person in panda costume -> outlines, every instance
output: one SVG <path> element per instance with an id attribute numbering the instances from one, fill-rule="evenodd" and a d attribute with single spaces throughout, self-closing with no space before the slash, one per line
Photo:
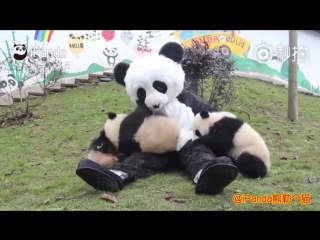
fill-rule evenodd
<path id="1" fill-rule="evenodd" d="M 160 49 L 159 54 L 149 55 L 133 61 L 130 65 L 122 62 L 117 64 L 114 69 L 114 76 L 117 83 L 124 86 L 128 95 L 133 102 L 143 101 L 150 110 L 155 114 L 162 114 L 176 121 L 180 128 L 180 133 L 176 150 L 177 154 L 156 154 L 141 152 L 135 152 L 130 155 L 123 158 L 109 168 L 93 165 L 91 167 L 87 160 L 80 161 L 78 167 L 77 171 L 81 171 L 85 168 L 84 174 L 80 174 L 82 179 L 95 188 L 107 191 L 119 191 L 127 184 L 133 180 L 149 177 L 150 175 L 165 172 L 179 166 L 183 168 L 184 172 L 188 174 L 195 185 L 195 194 L 217 194 L 220 192 L 235 180 L 240 171 L 230 158 L 226 156 L 221 156 L 217 157 L 209 148 L 202 144 L 194 144 L 192 140 L 194 136 L 192 129 L 194 119 L 196 115 L 203 111 L 212 112 L 218 111 L 218 109 L 210 105 L 203 99 L 184 89 L 185 78 L 185 74 L 180 63 L 184 55 L 184 49 L 180 44 L 173 42 L 168 42 Z"/>

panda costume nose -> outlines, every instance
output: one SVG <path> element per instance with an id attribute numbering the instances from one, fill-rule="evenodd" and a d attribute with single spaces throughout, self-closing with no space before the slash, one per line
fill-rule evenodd
<path id="1" fill-rule="evenodd" d="M 156 105 L 152 106 L 156 109 L 159 108 L 160 104 Z"/>

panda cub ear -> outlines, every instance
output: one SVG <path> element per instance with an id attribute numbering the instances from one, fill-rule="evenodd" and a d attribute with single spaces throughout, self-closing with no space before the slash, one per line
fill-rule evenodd
<path id="1" fill-rule="evenodd" d="M 108 118 L 112 120 L 116 118 L 117 114 L 112 112 L 109 112 L 108 114 Z"/>
<path id="2" fill-rule="evenodd" d="M 162 47 L 159 52 L 159 55 L 162 55 L 172 60 L 177 63 L 178 63 L 182 60 L 184 55 L 184 51 L 183 47 L 179 44 L 175 42 L 169 42 L 162 46 Z"/>
<path id="3" fill-rule="evenodd" d="M 207 111 L 204 111 L 200 112 L 200 115 L 202 119 L 210 118 L 209 117 L 209 113 Z"/>
<path id="4" fill-rule="evenodd" d="M 114 76 L 115 79 L 118 84 L 125 86 L 125 81 L 124 81 L 128 68 L 129 70 L 130 65 L 126 63 L 122 62 L 119 63 L 115 66 L 113 70 Z"/>

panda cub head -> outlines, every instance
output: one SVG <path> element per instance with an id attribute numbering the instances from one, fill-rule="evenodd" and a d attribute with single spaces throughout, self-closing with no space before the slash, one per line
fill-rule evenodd
<path id="1" fill-rule="evenodd" d="M 210 112 L 202 111 L 195 116 L 192 128 L 192 130 L 194 133 L 194 139 L 196 139 L 209 133 L 210 129 L 210 127 L 214 125 L 214 123 L 219 122 L 222 118 L 226 117 L 233 118 L 238 118 L 232 113 L 223 111 L 219 112 Z"/>
<path id="2" fill-rule="evenodd" d="M 13 51 L 12 49 L 13 57 L 16 60 L 20 60 L 18 61 L 25 59 L 28 53 L 27 49 L 25 45 L 26 44 L 14 44 Z"/>
<path id="3" fill-rule="evenodd" d="M 105 124 L 104 129 L 101 131 L 99 136 L 93 140 L 89 148 L 88 159 L 98 163 L 103 166 L 108 167 L 112 167 L 119 159 L 115 156 L 118 152 L 119 136 L 119 131 L 122 120 L 127 116 L 125 114 L 121 114 L 109 113 L 108 115 L 108 119 Z"/>

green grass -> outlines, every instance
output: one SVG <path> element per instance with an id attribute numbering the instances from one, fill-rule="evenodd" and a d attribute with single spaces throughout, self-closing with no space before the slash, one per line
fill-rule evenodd
<path id="1" fill-rule="evenodd" d="M 134 108 L 125 93 L 124 89 L 114 83 L 105 84 L 97 87 L 86 87 L 78 89 L 68 89 L 65 93 L 50 95 L 46 102 L 35 110 L 39 118 L 33 121 L 28 121 L 20 127 L 7 127 L 0 130 L 0 210 L 320 210 L 320 182 L 308 183 L 308 177 L 320 176 L 320 150 L 319 146 L 320 140 L 319 134 L 320 120 L 320 99 L 299 94 L 300 121 L 296 123 L 289 122 L 286 117 L 287 101 L 287 89 L 281 88 L 254 80 L 241 80 L 237 79 L 238 95 L 242 96 L 241 101 L 229 108 L 254 126 L 264 137 L 271 151 L 272 163 L 272 170 L 265 179 L 257 180 L 243 178 L 241 175 L 218 196 L 203 196 L 195 195 L 194 186 L 189 178 L 178 172 L 156 175 L 147 179 L 139 180 L 127 186 L 120 192 L 113 194 L 118 198 L 118 203 L 106 202 L 100 198 L 102 192 L 95 190 L 76 176 L 75 171 L 79 159 L 85 155 L 84 148 L 88 147 L 91 139 L 97 135 L 107 117 L 106 111 L 127 112 Z M 311 204 L 303 205 L 299 204 L 279 205 L 256 203 L 234 204 L 232 198 L 235 192 L 257 196 L 268 195 L 275 193 L 310 193 L 313 200 Z M 172 200 L 168 201 L 164 198 L 169 197 L 184 199 L 185 203 L 177 203 Z M 250 121 L 245 113 L 240 110 L 244 110 L 251 115 Z M 50 202 L 45 205 L 44 201 L 49 198 Z M 310 138 L 310 134 L 314 134 L 314 139 Z M 288 160 L 280 160 L 283 156 Z M 280 133 L 281 138 L 276 136 Z M 293 158 L 298 155 L 298 159 Z"/>

